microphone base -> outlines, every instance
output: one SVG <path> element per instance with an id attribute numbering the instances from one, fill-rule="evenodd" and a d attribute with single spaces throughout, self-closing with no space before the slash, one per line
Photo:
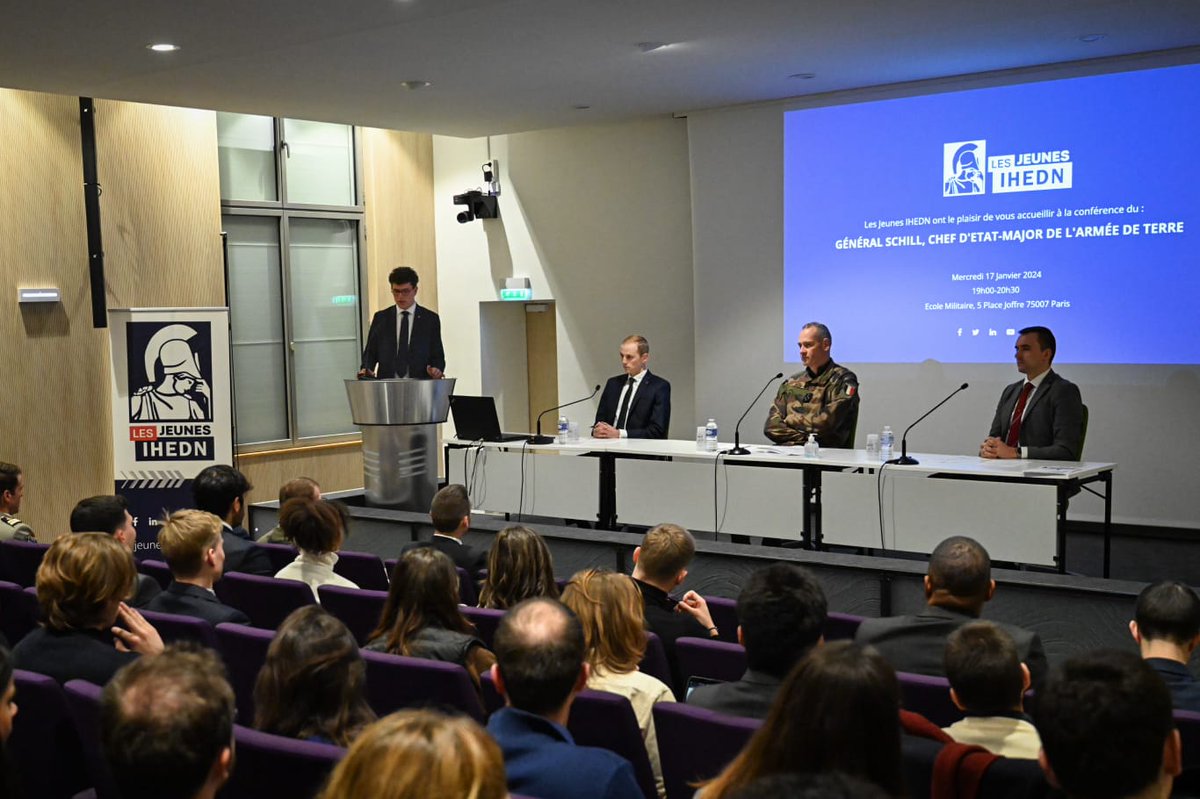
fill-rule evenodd
<path id="1" fill-rule="evenodd" d="M 905 455 L 885 462 L 890 465 L 918 465 L 919 461 L 910 456 Z"/>
<path id="2" fill-rule="evenodd" d="M 555 437 L 543 435 L 532 435 L 528 437 L 528 443 L 535 445 L 546 445 L 555 443 Z"/>
<path id="3" fill-rule="evenodd" d="M 737 447 L 720 451 L 720 453 L 718 454 L 741 456 L 752 454 L 750 450 L 744 447 L 738 446 Z"/>

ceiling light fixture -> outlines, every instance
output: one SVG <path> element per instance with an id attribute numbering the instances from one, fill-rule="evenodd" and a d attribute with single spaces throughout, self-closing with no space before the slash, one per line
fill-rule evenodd
<path id="1" fill-rule="evenodd" d="M 414 91 L 430 87 L 432 85 L 430 81 L 424 80 L 406 80 L 400 82 L 400 86 L 406 90 Z"/>
<path id="2" fill-rule="evenodd" d="M 182 49 L 177 45 L 169 43 L 153 43 L 146 46 L 151 51 L 160 53 L 173 52 Z"/>
<path id="3" fill-rule="evenodd" d="M 637 42 L 636 47 L 643 53 L 648 53 L 669 47 L 669 43 L 658 41 L 646 41 L 644 42 Z"/>
<path id="4" fill-rule="evenodd" d="M 572 110 L 582 111 L 591 109 L 591 106 L 586 104 L 576 104 L 572 106 Z"/>
<path id="5" fill-rule="evenodd" d="M 816 73 L 806 72 L 801 72 L 788 75 L 788 79 L 806 80 L 810 80 L 816 77 Z"/>
<path id="6" fill-rule="evenodd" d="M 1102 40 L 1106 38 L 1106 34 L 1098 33 L 1091 34 L 1083 35 L 1078 37 L 1079 41 L 1086 43 L 1094 43 Z"/>

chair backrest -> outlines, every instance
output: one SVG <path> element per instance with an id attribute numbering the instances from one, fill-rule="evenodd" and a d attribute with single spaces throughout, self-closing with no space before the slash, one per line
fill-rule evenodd
<path id="1" fill-rule="evenodd" d="M 461 567 L 456 567 L 456 571 L 459 579 L 459 602 L 464 605 L 471 606 L 478 604 L 478 592 L 476 584 L 467 570 Z"/>
<path id="2" fill-rule="evenodd" d="M 266 551 L 268 557 L 275 572 L 277 572 L 294 561 L 298 554 L 298 550 L 290 544 L 259 543 L 255 545 Z"/>
<path id="3" fill-rule="evenodd" d="M 361 646 L 366 644 L 369 636 L 379 622 L 387 596 L 387 591 L 361 589 L 353 589 L 329 585 L 323 585 L 318 587 L 318 594 L 322 607 L 345 624 Z"/>
<path id="4" fill-rule="evenodd" d="M 389 586 L 388 574 L 385 569 L 382 559 L 376 554 L 352 551 L 340 551 L 338 555 L 338 560 L 334 567 L 336 573 L 355 583 L 359 588 L 372 590 L 387 591 Z"/>
<path id="5" fill-rule="evenodd" d="M 460 609 L 465 617 L 476 626 L 476 634 L 490 650 L 492 648 L 494 636 L 500 622 L 507 611 L 487 608 L 464 607 Z"/>
<path id="6" fill-rule="evenodd" d="M 468 715 L 482 723 L 486 717 L 479 696 L 465 668 L 457 664 L 363 650 L 362 654 L 366 663 L 368 701 L 378 715 L 383 716 L 401 708 L 418 707 L 441 707 L 452 708 Z"/>
<path id="7" fill-rule="evenodd" d="M 49 545 L 35 542 L 6 540 L 0 542 L 0 564 L 7 579 L 22 586 L 34 586 L 36 581 L 36 572 Z"/>
<path id="8" fill-rule="evenodd" d="M 236 763 L 230 780 L 220 795 L 225 799 L 261 799 L 265 797 L 287 797 L 297 799 L 310 799 L 320 791 L 332 770 L 345 755 L 345 750 L 334 745 L 298 740 L 261 732 L 239 724 L 235 726 Z"/>
<path id="9" fill-rule="evenodd" d="M 40 611 L 36 596 L 15 583 L 6 581 L 0 581 L 0 629 L 11 646 L 15 646 L 23 637 L 36 627 Z"/>
<path id="10" fill-rule="evenodd" d="M 235 572 L 225 574 L 215 585 L 214 589 L 221 601 L 240 610 L 250 618 L 253 626 L 274 630 L 295 610 L 316 602 L 311 588 L 304 582 Z"/>
<path id="11" fill-rule="evenodd" d="M 944 677 L 920 675 L 903 672 L 896 672 L 901 692 L 902 708 L 921 714 L 940 727 L 946 727 L 962 719 L 964 714 L 952 703 L 949 694 L 950 682 Z"/>
<path id="12" fill-rule="evenodd" d="M 224 622 L 216 627 L 218 647 L 227 669 L 230 683 L 234 690 L 238 711 L 238 719 L 252 725 L 255 711 L 253 698 L 254 686 L 274 633 L 270 631 Z"/>
<path id="13" fill-rule="evenodd" d="M 497 688 L 490 670 L 480 675 L 480 694 L 485 713 L 488 717 L 497 710 L 505 706 L 505 700 Z"/>
<path id="14" fill-rule="evenodd" d="M 155 579 L 164 590 L 168 587 L 173 579 L 168 564 L 163 561 L 154 559 L 144 559 L 137 563 L 138 571 Z"/>
<path id="15" fill-rule="evenodd" d="M 142 610 L 142 614 L 155 628 L 165 643 L 184 642 L 192 642 L 215 650 L 219 648 L 215 630 L 209 622 L 196 617 Z"/>
<path id="16" fill-rule="evenodd" d="M 664 645 L 660 637 L 652 632 L 647 632 L 647 645 L 638 669 L 642 672 L 658 679 L 674 691 L 673 681 Z"/>
<path id="17" fill-rule="evenodd" d="M 685 638 L 676 639 L 676 652 L 681 676 L 686 680 L 692 677 L 700 677 L 728 682 L 739 680 L 747 669 L 747 661 L 745 648 L 738 644 L 731 644 L 719 640 L 692 638 Z"/>
<path id="18" fill-rule="evenodd" d="M 568 729 L 578 745 L 600 747 L 611 751 L 623 757 L 632 764 L 638 783 L 647 799 L 656 799 L 657 793 L 655 781 L 638 723 L 629 700 L 619 695 L 601 691 L 583 690 L 575 697 L 570 710 Z"/>
<path id="19" fill-rule="evenodd" d="M 858 628 L 864 617 L 855 615 L 829 611 L 824 630 L 824 637 L 826 641 L 839 640 L 853 640 Z"/>
<path id="20" fill-rule="evenodd" d="M 121 799 L 102 749 L 100 723 L 101 687 L 83 680 L 73 680 L 66 683 L 64 687 L 66 698 L 75 722 L 82 746 L 84 764 L 90 784 L 94 787 L 98 799 Z"/>
<path id="21" fill-rule="evenodd" d="M 730 643 L 737 643 L 737 628 L 739 624 L 736 608 L 736 600 L 722 597 L 705 597 L 714 624 L 718 629 L 718 639 Z"/>
<path id="22" fill-rule="evenodd" d="M 712 778 L 721 772 L 738 754 L 761 724 L 760 720 L 727 716 L 700 708 L 680 703 L 657 703 L 652 708 L 667 799 L 690 799 L 696 791 L 689 783 Z"/>
<path id="23" fill-rule="evenodd" d="M 67 799 L 87 787 L 88 782 L 84 765 L 82 745 L 62 687 L 53 678 L 24 670 L 14 670 L 14 678 L 20 711 L 13 720 L 13 729 L 6 746 L 11 761 L 18 769 L 25 796 L 49 799 Z"/>
<path id="24" fill-rule="evenodd" d="M 1088 429 L 1089 417 L 1089 410 L 1087 404 L 1081 405 L 1081 427 L 1079 451 L 1077 455 L 1078 460 L 1082 461 L 1084 446 L 1086 439 Z"/>
<path id="25" fill-rule="evenodd" d="M 1175 780 L 1175 790 L 1180 794 L 1186 796 L 1200 796 L 1200 713 L 1188 711 L 1176 710 L 1174 714 L 1175 725 L 1180 734 L 1182 749 L 1182 760 L 1183 772 Z"/>

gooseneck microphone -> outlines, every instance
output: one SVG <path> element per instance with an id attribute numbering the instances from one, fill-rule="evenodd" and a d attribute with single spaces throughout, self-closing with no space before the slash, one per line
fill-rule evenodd
<path id="1" fill-rule="evenodd" d="M 965 382 L 944 399 L 915 421 L 907 427 L 902 437 L 902 453 L 900 457 L 886 462 L 889 464 L 904 465 L 915 465 L 919 463 L 916 459 L 908 456 L 907 453 L 906 441 L 909 431 L 919 423 L 947 402 L 958 393 L 968 388 L 969 384 Z"/>
<path id="2" fill-rule="evenodd" d="M 601 388 L 598 383 L 594 388 L 591 394 L 585 397 L 545 410 L 539 414 L 536 424 L 536 435 L 530 436 L 528 440 L 530 444 L 541 445 L 553 443 L 555 439 L 553 436 L 544 436 L 541 432 L 541 425 L 542 417 L 547 413 L 557 410 L 592 399 Z"/>
<path id="3" fill-rule="evenodd" d="M 740 424 L 771 384 L 784 376 L 782 371 L 768 380 L 767 382 L 753 400 L 739 419 L 735 428 L 735 444 L 734 448 L 722 451 L 720 454 L 731 455 L 746 455 L 751 454 L 750 450 L 745 448 L 740 445 Z"/>

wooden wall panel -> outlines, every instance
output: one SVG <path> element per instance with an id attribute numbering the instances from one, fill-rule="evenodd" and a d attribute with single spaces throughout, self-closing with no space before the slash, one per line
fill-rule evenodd
<path id="1" fill-rule="evenodd" d="M 361 444 L 352 443 L 243 454 L 238 458 L 238 467 L 255 487 L 246 498 L 249 503 L 278 499 L 279 486 L 291 479 L 301 476 L 309 477 L 320 483 L 323 493 L 361 487 L 363 483 L 363 470 Z"/>

